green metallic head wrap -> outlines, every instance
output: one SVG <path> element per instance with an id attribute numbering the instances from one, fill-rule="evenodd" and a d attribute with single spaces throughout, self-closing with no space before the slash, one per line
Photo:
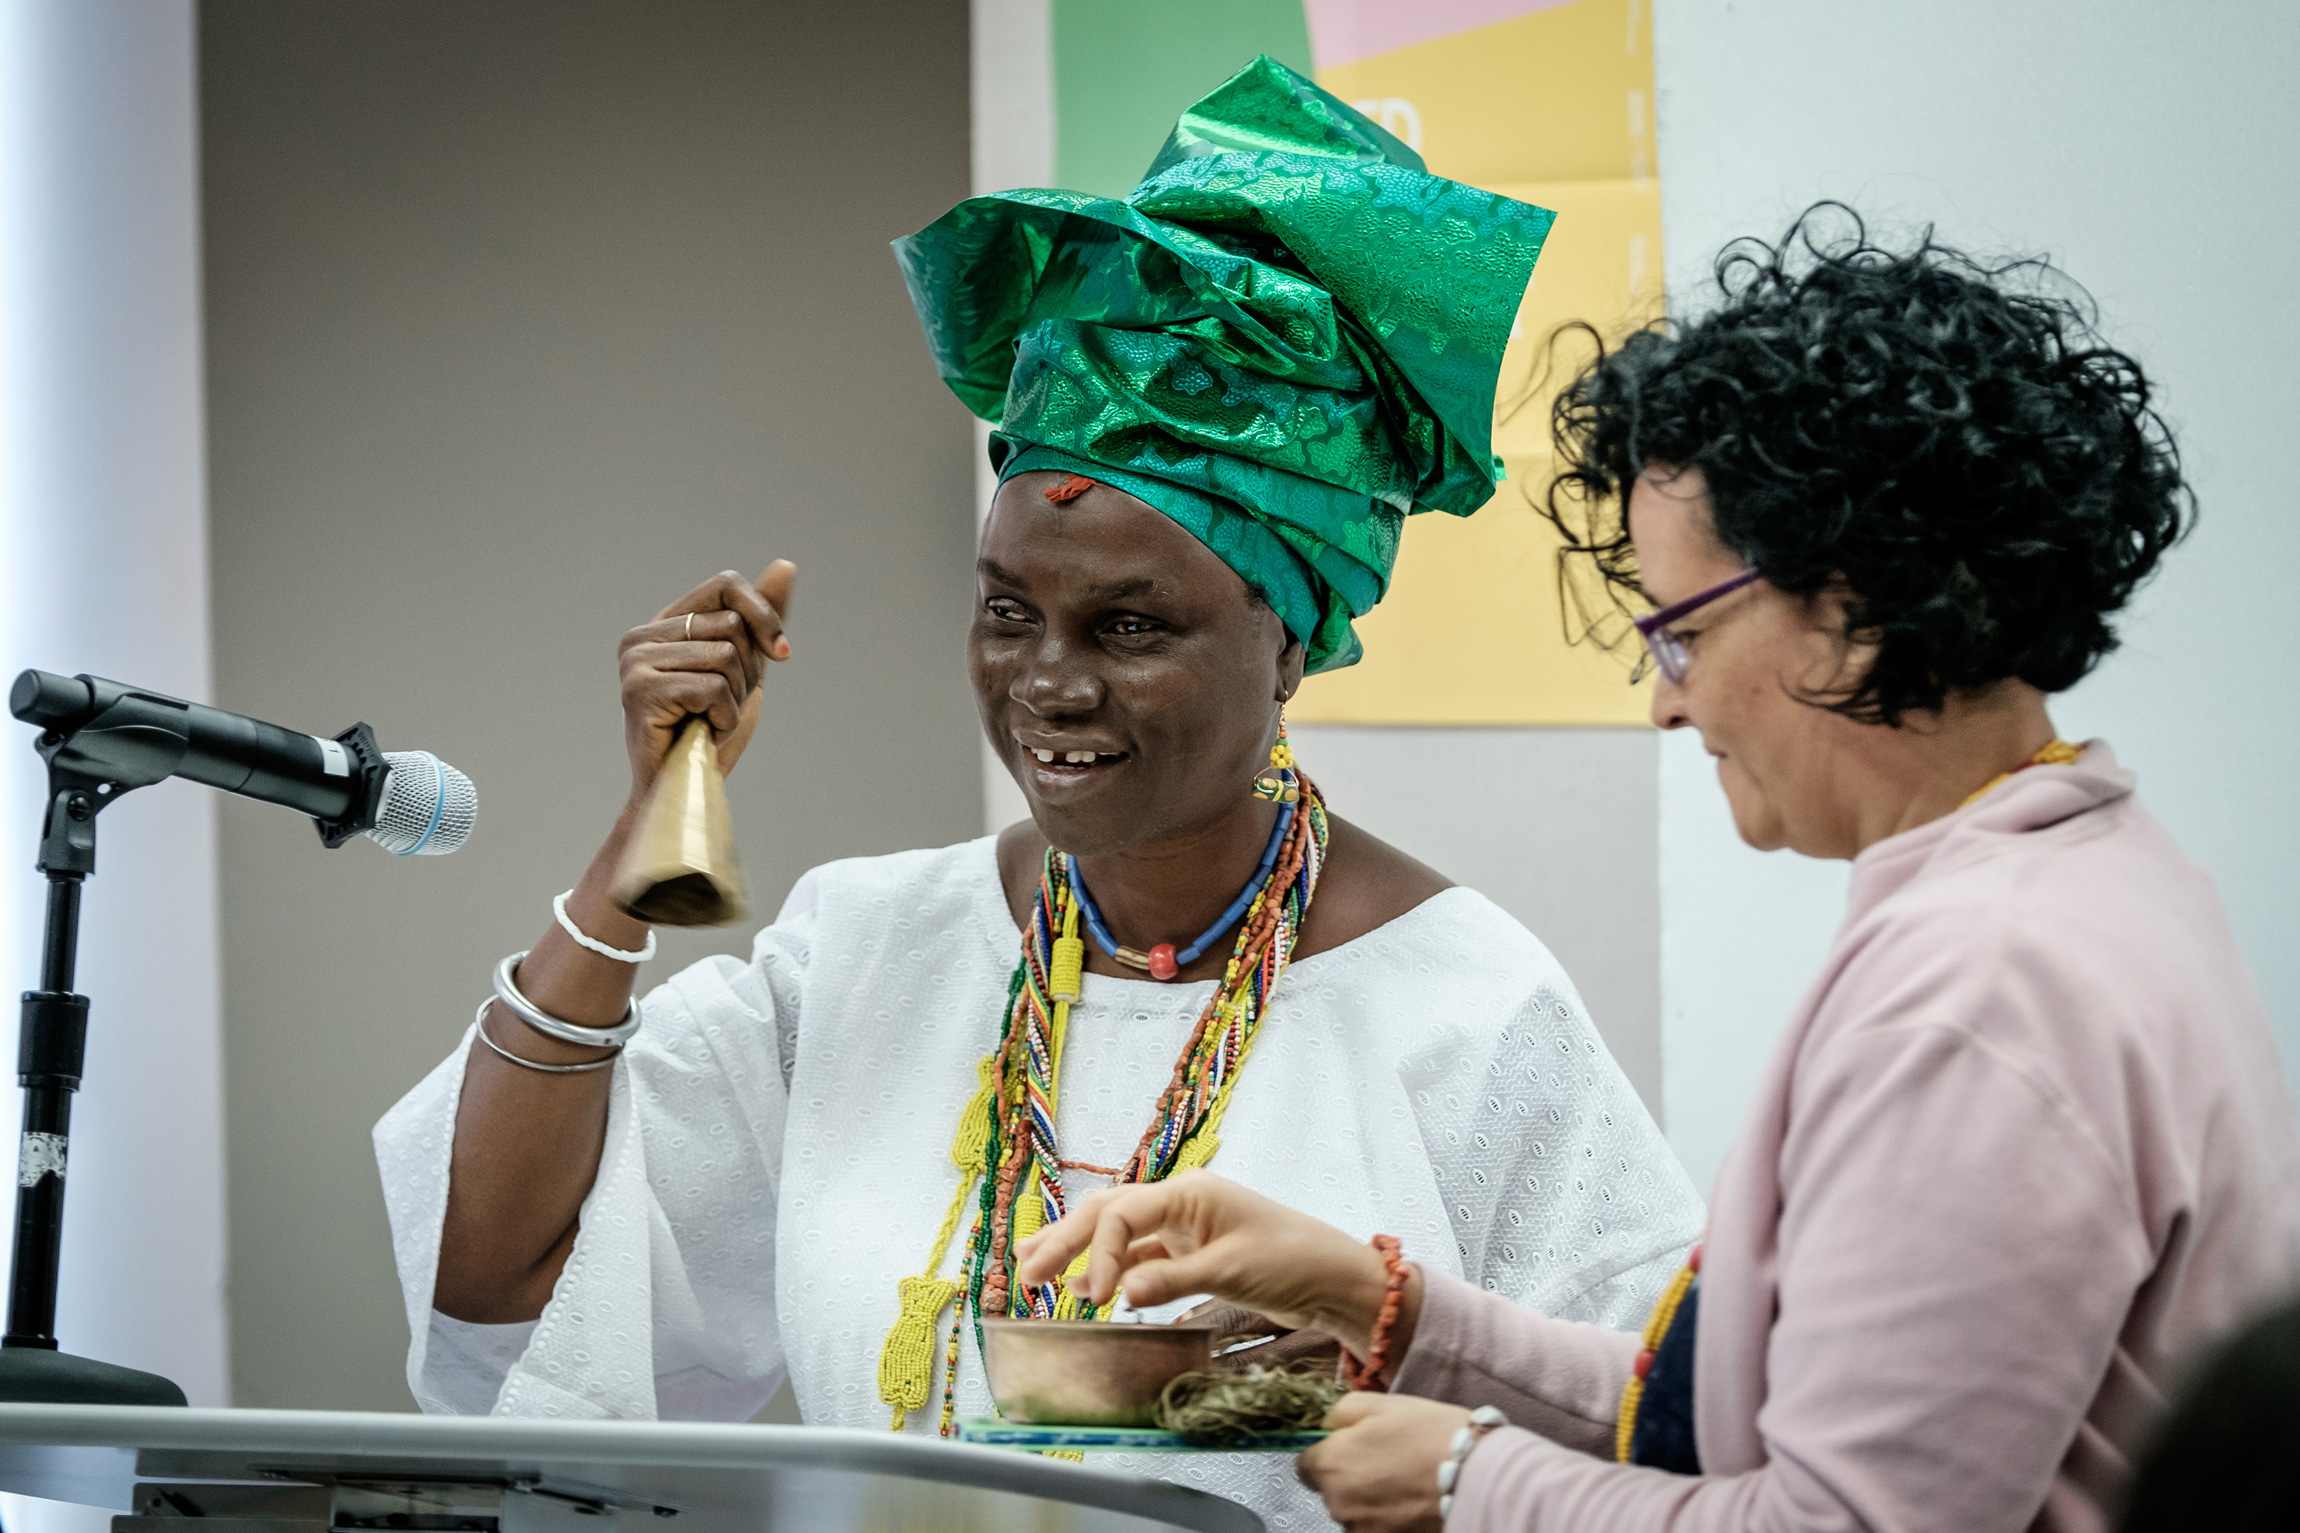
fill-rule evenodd
<path id="1" fill-rule="evenodd" d="M 1352 664 L 1361 651 L 1350 621 L 1373 608 L 1386 589 L 1405 514 L 1429 509 L 1466 516 L 1491 498 L 1498 474 L 1490 432 L 1501 354 L 1554 214 L 1429 174 L 1417 154 L 1356 110 L 1264 56 L 1186 112 L 1140 184 L 1123 202 L 1058 190 L 1020 190 L 971 199 L 894 247 L 942 377 L 971 411 L 997 424 L 990 450 L 1001 479 L 1039 468 L 1085 475 L 1138 496 L 1191 531 L 1257 589 L 1306 648 L 1309 671 Z"/>

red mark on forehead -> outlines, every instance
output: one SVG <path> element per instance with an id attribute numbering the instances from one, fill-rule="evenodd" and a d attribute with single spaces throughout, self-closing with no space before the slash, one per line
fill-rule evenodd
<path id="1" fill-rule="evenodd" d="M 1044 490 L 1044 498 L 1052 503 L 1061 504 L 1073 500 L 1095 485 L 1096 481 L 1082 475 L 1072 474 L 1059 484 Z"/>

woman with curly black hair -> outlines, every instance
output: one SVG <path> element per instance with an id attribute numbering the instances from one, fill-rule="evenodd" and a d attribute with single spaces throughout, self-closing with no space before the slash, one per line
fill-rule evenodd
<path id="1" fill-rule="evenodd" d="M 2178 457 L 2140 366 L 2096 337 L 2087 303 L 2040 262 L 1987 266 L 1926 239 L 1898 252 L 1875 245 L 1846 209 L 1809 213 L 1779 246 L 1736 244 L 1718 261 L 1719 301 L 1701 318 L 1640 333 L 1582 373 L 1556 406 L 1562 474 L 1549 506 L 1570 547 L 1639 607 L 1660 727 L 1698 729 L 1750 844 L 1854 861 L 1850 908 L 1825 967 L 1783 1035 L 1741 1139 L 1718 1178 L 1706 1237 L 1639 1337 L 1558 1321 L 1355 1245 L 1334 1230 L 1210 1176 L 1108 1193 L 1038 1238 L 1028 1268 L 1055 1271 L 1091 1243 L 1094 1293 L 1122 1280 L 1134 1303 L 1201 1291 L 1332 1332 L 1361 1356 L 1396 1359 L 1393 1395 L 1352 1394 L 1301 1469 L 1350 1529 L 1604 1530 L 2104 1530 L 2175 1360 L 2300 1275 L 2300 1133 L 2263 1014 L 2212 885 L 2141 805 L 2106 744 L 2061 742 L 2046 705 L 2115 646 L 2112 620 L 2192 518 Z"/>

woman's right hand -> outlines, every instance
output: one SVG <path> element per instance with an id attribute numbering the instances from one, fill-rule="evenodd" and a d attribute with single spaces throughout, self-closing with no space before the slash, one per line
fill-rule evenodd
<path id="1" fill-rule="evenodd" d="M 753 583 L 732 570 L 717 574 L 624 635 L 619 647 L 622 700 L 634 800 L 646 792 L 687 717 L 704 715 L 715 734 L 721 772 L 731 771 L 757 724 L 761 695 L 758 688 L 768 662 L 787 660 L 792 650 L 784 631 L 796 566 L 778 559 Z"/>
<path id="2" fill-rule="evenodd" d="M 1107 1304 L 1122 1285 L 1130 1304 L 1142 1309 L 1194 1294 L 1208 1294 L 1289 1327 L 1320 1330 L 1364 1357 L 1385 1293 L 1388 1267 L 1378 1252 L 1333 1227 L 1210 1172 L 1194 1171 L 1160 1182 L 1107 1188 L 1082 1201 L 1067 1217 L 1018 1244 L 1017 1280 L 1025 1284 L 1044 1284 L 1065 1271 L 1079 1252 L 1091 1250 L 1090 1262 L 1073 1289 L 1098 1304 Z M 1392 1357 L 1402 1357 L 1420 1308 L 1418 1272 L 1411 1267 L 1401 1313 L 1392 1333 Z"/>
<path id="3" fill-rule="evenodd" d="M 459 1101 L 433 1303 L 449 1316 L 477 1323 L 506 1323 L 540 1316 L 573 1248 L 582 1205 L 592 1188 L 603 1149 L 612 1072 L 557 1074 L 520 1069 L 474 1038 Z M 792 653 L 782 629 L 796 567 L 776 560 L 754 584 L 733 572 L 717 574 L 623 637 L 619 649 L 626 741 L 633 774 L 633 800 L 567 899 L 567 918 L 593 939 L 626 951 L 644 946 L 649 928 L 616 905 L 609 892 L 638 805 L 687 718 L 705 716 L 716 734 L 721 769 L 732 768 L 757 722 L 764 668 Z M 635 965 L 585 949 L 555 922 L 547 925 L 517 967 L 517 983 L 536 1007 L 569 1023 L 607 1028 L 631 1012 Z M 548 1068 L 606 1059 L 600 1048 L 535 1032 L 495 1001 L 480 1022 L 492 1041 Z"/>

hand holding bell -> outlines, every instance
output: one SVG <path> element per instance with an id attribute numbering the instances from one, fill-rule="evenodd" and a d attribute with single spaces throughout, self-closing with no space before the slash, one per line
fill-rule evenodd
<path id="1" fill-rule="evenodd" d="M 759 684 L 767 664 L 792 652 L 782 629 L 796 567 L 777 560 L 753 584 L 730 571 L 716 576 L 625 636 L 621 649 L 626 734 L 639 808 L 609 893 L 614 902 L 633 918 L 659 925 L 712 926 L 741 921 L 750 910 L 735 848 L 724 780 L 755 730 L 760 713 Z"/>

